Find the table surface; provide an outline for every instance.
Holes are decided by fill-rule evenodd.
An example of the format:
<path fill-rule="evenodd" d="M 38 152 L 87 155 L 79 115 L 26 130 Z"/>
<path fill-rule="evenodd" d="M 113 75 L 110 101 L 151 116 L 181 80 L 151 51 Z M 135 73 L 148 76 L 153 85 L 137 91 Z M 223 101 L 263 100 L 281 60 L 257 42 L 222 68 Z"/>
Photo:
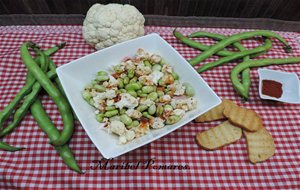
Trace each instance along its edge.
<path fill-rule="evenodd" d="M 250 92 L 250 100 L 245 102 L 235 93 L 230 83 L 229 74 L 234 64 L 229 64 L 200 74 L 220 97 L 230 99 L 243 106 L 255 110 L 262 118 L 265 126 L 270 132 L 275 140 L 276 152 L 274 156 L 265 162 L 254 165 L 249 163 L 247 155 L 246 143 L 244 137 L 235 143 L 215 151 L 206 151 L 198 147 L 195 141 L 195 136 L 198 132 L 203 131 L 217 125 L 220 121 L 199 124 L 192 122 L 171 133 L 151 143 L 112 160 L 105 160 L 88 137 L 78 121 L 76 125 L 76 129 L 70 145 L 78 162 L 85 174 L 77 174 L 66 167 L 52 146 L 48 144 L 48 140 L 46 136 L 38 127 L 31 115 L 27 114 L 25 118 L 13 133 L 5 137 L 3 141 L 15 146 L 23 146 L 27 149 L 13 153 L 0 151 L 0 189 L 31 188 L 71 188 L 75 189 L 84 188 L 115 188 L 119 187 L 137 189 L 146 188 L 184 188 L 188 189 L 197 188 L 235 188 L 258 189 L 293 189 L 300 188 L 300 105 L 276 102 L 264 101 L 259 98 L 258 91 L 258 75 L 255 68 L 251 70 L 252 85 Z M 22 43 L 28 40 L 36 42 L 44 48 L 48 48 L 61 42 L 67 42 L 67 46 L 52 57 L 56 64 L 59 66 L 95 51 L 85 43 L 82 37 L 82 26 L 72 26 L 54 25 L 52 26 L 0 26 L 0 111 L 4 108 L 23 85 L 25 81 L 26 69 L 20 58 L 19 48 Z M 146 26 L 146 33 L 157 32 L 167 41 L 182 55 L 188 59 L 197 55 L 199 51 L 182 44 L 172 36 L 173 27 L 166 27 Z M 292 32 L 277 32 L 290 42 L 295 51 L 288 56 L 300 56 L 300 34 Z M 59 128 L 63 128 L 57 108 L 47 96 L 43 96 L 43 103 L 46 110 Z M 228 35 L 246 30 L 213 28 L 196 28 L 180 27 L 177 29 L 186 34 L 200 29 L 207 31 Z M 261 57 L 281 58 L 287 56 L 279 42 L 274 40 L 273 49 Z M 268 68 L 290 72 L 300 75 L 300 65 L 269 66 Z M 259 45 L 260 41 L 248 40 L 242 43 L 249 48 Z M 211 44 L 209 39 L 201 39 L 202 43 Z M 204 62 L 209 62 L 218 58 L 214 56 Z M 95 165 L 100 162 L 104 165 L 101 169 Z M 117 165 L 123 165 L 124 169 L 116 169 Z M 126 165 L 132 167 L 126 169 Z"/>

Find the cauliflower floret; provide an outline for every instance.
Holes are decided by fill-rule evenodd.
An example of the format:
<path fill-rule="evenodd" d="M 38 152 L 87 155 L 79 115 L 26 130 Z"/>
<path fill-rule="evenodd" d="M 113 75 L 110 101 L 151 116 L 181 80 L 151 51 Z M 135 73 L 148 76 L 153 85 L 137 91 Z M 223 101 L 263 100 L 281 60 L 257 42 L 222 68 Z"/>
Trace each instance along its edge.
<path fill-rule="evenodd" d="M 191 97 L 190 98 L 182 99 L 172 99 L 171 104 L 171 106 L 175 109 L 181 109 L 185 111 L 189 111 L 195 109 L 197 105 L 197 100 L 195 98 Z"/>
<path fill-rule="evenodd" d="M 143 65 L 145 64 L 141 62 L 138 66 L 137 66 L 135 71 L 137 75 L 141 76 L 150 74 L 152 71 L 151 67 Z"/>
<path fill-rule="evenodd" d="M 158 63 L 160 62 L 162 58 L 161 56 L 157 54 L 151 53 L 146 52 L 144 49 L 140 48 L 139 48 L 136 53 L 136 57 L 139 59 L 144 60 L 148 60 L 153 63 Z"/>
<path fill-rule="evenodd" d="M 114 78 L 114 77 L 110 75 L 109 78 L 110 78 L 108 84 L 109 82 L 109 86 L 111 87 L 115 87 L 118 86 L 119 82 L 119 81 Z"/>
<path fill-rule="evenodd" d="M 154 84 L 153 82 L 153 78 L 149 75 L 145 75 L 141 76 L 138 78 L 139 82 L 140 82 L 144 85 L 146 85 L 150 86 Z"/>
<path fill-rule="evenodd" d="M 164 64 L 162 68 L 162 72 L 163 72 L 166 73 L 164 72 L 171 74 L 173 70 L 171 65 L 167 64 Z"/>
<path fill-rule="evenodd" d="M 83 36 L 86 42 L 97 49 L 97 50 L 105 48 L 117 43 L 121 42 L 138 37 L 144 35 L 144 25 L 145 19 L 141 13 L 133 6 L 127 4 L 125 5 L 111 3 L 106 5 L 96 3 L 88 11 L 85 19 L 83 23 Z"/>
<path fill-rule="evenodd" d="M 121 100 L 116 103 L 115 104 L 116 107 L 120 109 L 122 109 L 124 107 L 130 108 L 134 108 L 134 107 L 138 106 L 138 99 L 137 99 L 131 95 L 127 93 L 122 93 L 121 95 L 120 93 L 121 99 Z"/>
<path fill-rule="evenodd" d="M 155 63 L 159 63 L 161 61 L 162 57 L 161 56 L 156 54 L 152 54 L 150 57 L 150 61 L 154 63 L 155 65 Z"/>
<path fill-rule="evenodd" d="M 150 124 L 152 128 L 156 129 L 163 128 L 165 126 L 164 121 L 163 119 L 159 117 L 155 117 L 155 118 L 150 120 Z"/>
<path fill-rule="evenodd" d="M 181 117 L 183 117 L 185 114 L 185 110 L 179 109 L 175 109 L 174 111 L 173 109 L 173 114 L 171 115 L 177 115 Z"/>
<path fill-rule="evenodd" d="M 136 58 L 141 59 L 148 59 L 150 56 L 150 54 L 143 49 L 141 48 L 139 48 L 136 52 L 136 56 L 135 54 Z"/>
<path fill-rule="evenodd" d="M 120 136 L 124 134 L 125 134 L 125 133 L 127 130 L 125 126 L 122 122 L 115 120 L 111 122 L 109 126 L 110 131 Z"/>
<path fill-rule="evenodd" d="M 134 139 L 135 137 L 135 132 L 133 131 L 127 130 L 124 124 L 121 122 L 117 120 L 112 120 L 109 126 L 110 131 L 118 135 L 119 135 L 119 144 L 124 144 Z"/>
<path fill-rule="evenodd" d="M 174 91 L 174 95 L 183 95 L 185 93 L 185 89 L 186 87 L 182 84 L 177 81 L 176 80 L 173 84 L 169 85 L 170 90 L 173 90 Z"/>
<path fill-rule="evenodd" d="M 100 110 L 103 110 L 103 106 L 104 107 L 106 103 L 105 99 L 111 99 L 117 96 L 116 95 L 116 94 L 114 90 L 107 90 L 106 92 L 98 93 L 93 97 L 94 102 L 94 106 Z"/>
<path fill-rule="evenodd" d="M 119 144 L 125 144 L 130 141 L 134 139 L 135 137 L 135 132 L 131 130 L 127 130 L 124 135 L 119 136 Z"/>
<path fill-rule="evenodd" d="M 141 105 L 145 105 L 149 107 L 150 107 L 150 106 L 155 104 L 155 102 L 150 99 L 141 99 L 140 103 Z"/>
<path fill-rule="evenodd" d="M 171 101 L 171 96 L 169 95 L 162 95 L 164 96 L 160 97 L 159 102 L 163 103 L 167 103 Z"/>
<path fill-rule="evenodd" d="M 133 60 L 126 60 L 126 61 L 121 63 L 121 65 L 125 66 L 125 69 L 128 70 L 135 70 L 136 68 L 135 64 L 131 61 Z"/>
<path fill-rule="evenodd" d="M 136 119 L 138 119 L 142 117 L 142 113 L 140 111 L 132 109 L 128 109 L 128 111 L 127 109 L 125 113 L 130 117 Z"/>
<path fill-rule="evenodd" d="M 163 73 L 159 71 L 153 71 L 149 76 L 150 79 L 153 84 L 157 85 L 158 81 L 162 76 L 163 78 Z"/>
<path fill-rule="evenodd" d="M 114 99 L 107 99 L 106 101 L 106 105 L 109 106 L 113 106 L 114 102 Z"/>

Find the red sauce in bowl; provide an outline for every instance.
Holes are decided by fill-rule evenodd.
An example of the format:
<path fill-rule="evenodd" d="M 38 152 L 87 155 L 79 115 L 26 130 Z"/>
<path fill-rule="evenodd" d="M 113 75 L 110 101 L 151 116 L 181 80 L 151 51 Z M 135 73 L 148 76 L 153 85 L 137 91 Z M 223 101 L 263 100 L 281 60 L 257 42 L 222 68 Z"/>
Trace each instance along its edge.
<path fill-rule="evenodd" d="M 272 97 L 279 98 L 281 97 L 283 92 L 282 89 L 282 84 L 279 82 L 272 80 L 262 80 L 262 94 Z"/>

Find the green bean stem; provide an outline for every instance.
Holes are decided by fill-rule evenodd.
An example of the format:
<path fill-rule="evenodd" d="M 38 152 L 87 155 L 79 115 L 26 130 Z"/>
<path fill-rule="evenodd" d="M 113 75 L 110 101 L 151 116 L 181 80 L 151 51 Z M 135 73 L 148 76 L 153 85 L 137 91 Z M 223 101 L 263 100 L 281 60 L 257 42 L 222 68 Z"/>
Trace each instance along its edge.
<path fill-rule="evenodd" d="M 291 64 L 293 64 L 299 62 L 300 62 L 300 57 L 288 57 L 290 58 L 272 59 L 268 59 L 252 60 L 240 63 L 233 68 L 230 75 L 231 81 L 233 85 L 234 89 L 236 89 L 244 98 L 248 99 L 248 95 L 245 90 L 243 85 L 240 82 L 238 78 L 239 73 L 243 71 L 245 69 L 256 67 L 260 67 L 272 65 Z"/>
<path fill-rule="evenodd" d="M 57 146 L 61 146 L 68 142 L 70 139 L 73 133 L 74 127 L 74 122 L 72 112 L 70 106 L 67 101 L 63 95 L 55 86 L 47 76 L 32 58 L 28 50 L 29 47 L 37 47 L 34 43 L 30 42 L 26 42 L 28 43 L 24 43 L 21 47 L 21 56 L 23 60 L 23 61 L 28 69 L 53 100 L 57 106 L 62 118 L 64 124 L 64 128 L 62 132 L 60 138 L 55 141 L 51 142 L 52 144 Z"/>
<path fill-rule="evenodd" d="M 194 66 L 195 65 L 201 62 L 207 58 L 231 44 L 241 40 L 250 38 L 255 36 L 274 37 L 278 39 L 280 41 L 285 45 L 284 50 L 285 48 L 286 52 L 290 52 L 291 51 L 291 47 L 288 44 L 282 37 L 275 33 L 270 31 L 261 30 L 257 30 L 257 31 L 244 32 L 236 34 L 233 35 L 220 41 L 220 42 L 212 46 L 207 50 L 206 50 L 203 52 L 193 60 L 194 61 L 189 63 Z M 189 36 L 191 37 L 194 35 L 192 34 Z"/>
<path fill-rule="evenodd" d="M 40 100 L 36 99 L 34 103 L 31 106 L 31 113 L 34 118 L 38 124 L 38 125 L 43 132 L 46 133 L 50 141 L 54 141 L 60 137 L 60 133 L 56 127 L 54 125 L 45 111 Z M 62 146 L 55 146 L 55 150 L 56 149 L 66 165 L 73 170 L 79 173 L 82 173 L 81 169 L 79 168 L 71 150 L 67 144 L 66 144 Z"/>
<path fill-rule="evenodd" d="M 20 90 L 15 96 L 11 102 L 0 112 L 0 131 L 3 127 L 3 124 L 6 119 L 11 115 L 14 109 L 24 97 L 25 96 L 30 92 L 36 80 L 33 78 L 31 78 Z M 45 56 L 49 56 L 57 52 L 57 51 L 65 46 L 65 43 L 61 43 L 61 44 L 55 46 L 44 51 Z M 39 58 L 39 57 L 34 60 L 36 61 L 41 58 Z"/>

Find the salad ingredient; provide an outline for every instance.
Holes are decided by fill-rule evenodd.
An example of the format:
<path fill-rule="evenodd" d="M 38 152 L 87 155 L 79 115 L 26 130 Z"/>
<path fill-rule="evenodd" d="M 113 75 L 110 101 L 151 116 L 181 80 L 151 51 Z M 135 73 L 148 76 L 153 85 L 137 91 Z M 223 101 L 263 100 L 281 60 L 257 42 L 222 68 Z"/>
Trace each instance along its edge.
<path fill-rule="evenodd" d="M 111 46 L 117 43 L 121 42 L 138 37 L 144 35 L 144 26 L 145 18 L 134 6 L 126 4 L 124 5 L 112 3 L 110 4 L 104 5 L 96 3 L 88 10 L 86 17 L 83 23 L 83 36 L 86 42 L 98 50 L 107 47 Z"/>
<path fill-rule="evenodd" d="M 152 53 L 146 52 L 142 49 L 138 49 L 134 57 L 126 57 L 120 64 L 113 66 L 112 73 L 105 76 L 113 77 L 119 84 L 112 85 L 113 81 L 105 81 L 93 80 L 91 84 L 87 85 L 84 89 L 82 93 L 83 98 L 89 103 L 93 100 L 92 106 L 96 108 L 96 119 L 101 123 L 105 123 L 104 128 L 119 136 L 119 144 L 124 144 L 148 133 L 150 128 L 155 129 L 163 128 L 166 125 L 171 125 L 180 121 L 188 111 L 195 109 L 197 105 L 196 99 L 194 98 L 195 92 L 192 86 L 188 82 L 181 83 L 178 76 L 171 65 L 167 64 L 165 60 L 160 55 Z M 97 91 L 98 85 L 106 87 L 105 91 Z M 125 82 L 126 77 L 131 80 Z M 126 85 L 119 85 L 123 81 Z M 113 94 L 109 97 L 107 94 Z M 97 73 L 103 73 L 101 71 Z"/>

